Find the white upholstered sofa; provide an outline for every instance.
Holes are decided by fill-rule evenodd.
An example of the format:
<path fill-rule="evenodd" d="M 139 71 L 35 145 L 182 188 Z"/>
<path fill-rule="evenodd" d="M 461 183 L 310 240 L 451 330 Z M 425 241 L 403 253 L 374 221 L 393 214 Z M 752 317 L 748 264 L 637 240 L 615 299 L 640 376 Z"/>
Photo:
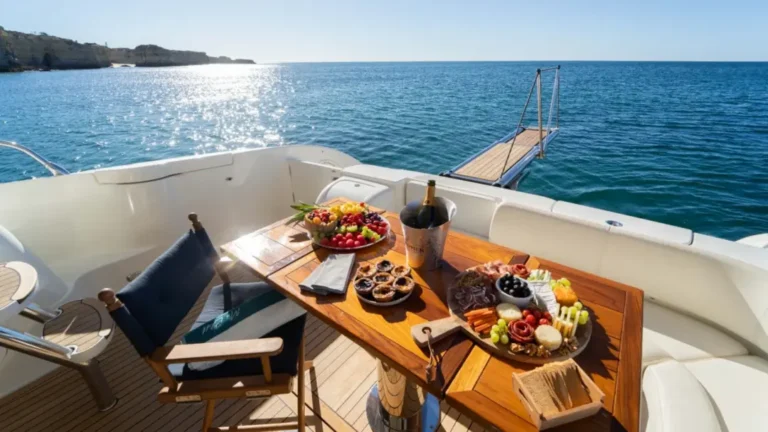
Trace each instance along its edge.
<path fill-rule="evenodd" d="M 643 360 L 641 431 L 768 431 L 768 255 L 767 250 L 693 233 L 687 230 L 567 203 L 534 201 L 522 194 L 519 200 L 513 198 L 499 204 L 492 222 L 489 237 L 493 242 L 524 250 L 530 253 L 637 287 L 645 291 L 642 350 Z M 607 224 L 608 219 L 622 222 L 622 227 Z"/>

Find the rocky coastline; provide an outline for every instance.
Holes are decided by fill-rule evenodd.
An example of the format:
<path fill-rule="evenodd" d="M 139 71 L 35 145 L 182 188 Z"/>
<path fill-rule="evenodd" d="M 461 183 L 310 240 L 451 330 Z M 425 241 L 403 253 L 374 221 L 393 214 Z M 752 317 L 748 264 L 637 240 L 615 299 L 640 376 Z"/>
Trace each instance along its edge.
<path fill-rule="evenodd" d="M 140 67 L 162 67 L 213 64 L 256 64 L 252 59 L 232 59 L 226 56 L 212 57 L 203 52 L 171 50 L 155 45 L 140 45 L 134 48 L 112 48 L 92 43 L 79 43 L 75 41 L 45 34 L 30 34 L 6 30 L 0 26 L 0 72 L 11 72 L 35 70 L 93 69 L 110 67 L 114 64 L 133 65 Z"/>

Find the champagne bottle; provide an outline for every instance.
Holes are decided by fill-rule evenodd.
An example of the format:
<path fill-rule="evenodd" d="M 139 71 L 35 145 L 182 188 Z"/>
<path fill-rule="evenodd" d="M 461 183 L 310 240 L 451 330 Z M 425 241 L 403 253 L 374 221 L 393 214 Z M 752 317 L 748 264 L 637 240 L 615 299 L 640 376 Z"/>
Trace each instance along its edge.
<path fill-rule="evenodd" d="M 429 180 L 427 185 L 426 194 L 421 206 L 418 211 L 416 219 L 416 228 L 423 229 L 427 229 L 439 225 L 437 210 L 435 203 L 435 190 L 436 182 L 433 180 Z"/>

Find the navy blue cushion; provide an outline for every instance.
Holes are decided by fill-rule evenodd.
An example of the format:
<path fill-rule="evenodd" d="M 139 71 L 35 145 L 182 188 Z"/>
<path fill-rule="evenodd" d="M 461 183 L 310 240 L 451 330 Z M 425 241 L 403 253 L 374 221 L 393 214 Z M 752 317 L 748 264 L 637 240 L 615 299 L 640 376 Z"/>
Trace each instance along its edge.
<path fill-rule="evenodd" d="M 270 358 L 273 373 L 281 373 L 295 375 L 297 371 L 298 350 L 303 334 L 306 317 L 305 314 L 288 322 L 263 336 L 263 338 L 274 337 L 282 337 L 284 347 L 280 354 Z M 192 370 L 185 364 L 170 365 L 171 373 L 180 380 L 188 380 L 258 375 L 263 373 L 260 358 L 253 359 L 229 360 L 205 370 Z M 225 312 L 224 305 L 224 288 L 220 285 L 213 288 L 204 307 L 203 311 L 192 326 L 189 335 L 193 334 L 196 329 L 211 322 Z M 256 296 L 262 298 L 276 292 L 262 281 L 257 283 L 231 283 L 232 306 L 234 310 Z"/>
<path fill-rule="evenodd" d="M 140 356 L 148 356 L 156 349 L 156 345 L 149 337 L 142 326 L 138 323 L 125 306 L 109 313 L 113 319 L 124 333 L 136 350 Z"/>
<path fill-rule="evenodd" d="M 210 258 L 213 263 L 219 262 L 220 258 L 210 238 L 207 234 L 206 230 L 203 228 L 198 231 L 195 231 L 195 234 L 198 239 L 203 250 Z M 233 306 L 229 298 L 230 295 L 228 291 L 230 287 L 225 282 L 224 286 L 225 300 L 225 306 L 227 311 L 233 308 Z"/>
<path fill-rule="evenodd" d="M 169 339 L 181 321 L 187 314 L 213 278 L 215 271 L 208 251 L 202 247 L 197 236 L 191 231 L 179 239 L 175 244 L 156 260 L 134 280 L 121 290 L 116 296 L 127 306 L 128 311 L 143 328 L 146 334 L 156 347 L 163 346 Z M 136 347 L 136 342 L 132 341 Z"/>
<path fill-rule="evenodd" d="M 212 262 L 218 261 L 219 256 L 212 242 L 207 234 L 206 230 L 204 228 L 194 232 L 205 254 L 208 255 Z"/>

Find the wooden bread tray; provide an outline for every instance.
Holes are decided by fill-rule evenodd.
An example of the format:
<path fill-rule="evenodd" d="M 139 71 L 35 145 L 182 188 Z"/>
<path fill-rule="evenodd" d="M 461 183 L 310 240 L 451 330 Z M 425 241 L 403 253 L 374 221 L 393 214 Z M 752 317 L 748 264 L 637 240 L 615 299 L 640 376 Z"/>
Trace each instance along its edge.
<path fill-rule="evenodd" d="M 589 417 L 598 413 L 603 406 L 605 395 L 585 372 L 582 368 L 576 365 L 582 380 L 586 387 L 591 400 L 591 402 L 566 411 L 547 416 L 537 410 L 532 402 L 533 398 L 527 389 L 523 384 L 521 378 L 529 374 L 537 373 L 537 369 L 522 373 L 517 373 L 513 374 L 513 386 L 515 393 L 519 398 L 529 415 L 533 424 L 540 430 L 544 430 Z M 568 362 L 574 362 L 571 358 Z"/>

